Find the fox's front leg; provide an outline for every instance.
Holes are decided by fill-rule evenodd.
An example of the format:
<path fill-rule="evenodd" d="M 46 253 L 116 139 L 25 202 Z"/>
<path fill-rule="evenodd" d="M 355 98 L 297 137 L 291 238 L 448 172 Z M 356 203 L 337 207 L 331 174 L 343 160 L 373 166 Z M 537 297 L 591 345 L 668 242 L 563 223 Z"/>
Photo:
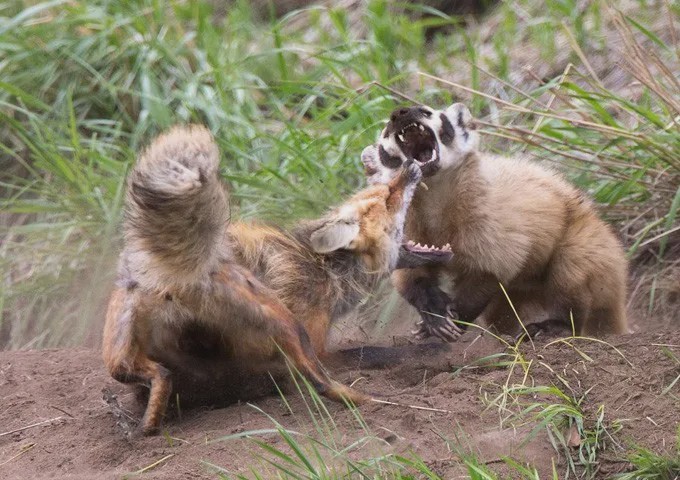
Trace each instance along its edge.
<path fill-rule="evenodd" d="M 255 328 L 268 334 L 288 358 L 299 372 L 305 376 L 320 394 L 339 402 L 350 401 L 358 404 L 368 400 L 367 396 L 331 379 L 317 358 L 308 334 L 302 324 L 295 320 L 291 312 L 275 295 L 271 290 L 264 285 L 248 270 L 235 264 L 229 264 L 214 276 L 217 296 L 232 313 L 247 322 L 241 328 Z"/>
<path fill-rule="evenodd" d="M 146 436 L 157 433 L 166 410 L 172 389 L 171 372 L 158 363 L 148 358 L 145 352 L 145 340 L 150 340 L 149 329 L 151 320 L 148 316 L 150 310 L 142 307 L 140 298 L 133 285 L 127 288 L 121 287 L 114 291 L 109 302 L 106 318 L 103 341 L 103 357 L 106 367 L 113 378 L 123 383 L 139 383 L 150 387 L 148 403 L 140 427 L 141 432 Z"/>
<path fill-rule="evenodd" d="M 417 325 L 418 327 L 413 333 L 419 338 L 434 336 L 448 342 L 457 340 L 465 330 L 453 322 L 458 318 L 453 301 L 446 293 L 439 288 L 437 276 L 431 269 L 423 268 L 396 269 L 392 275 L 392 281 L 395 287 L 402 297 L 418 310 L 421 318 Z"/>

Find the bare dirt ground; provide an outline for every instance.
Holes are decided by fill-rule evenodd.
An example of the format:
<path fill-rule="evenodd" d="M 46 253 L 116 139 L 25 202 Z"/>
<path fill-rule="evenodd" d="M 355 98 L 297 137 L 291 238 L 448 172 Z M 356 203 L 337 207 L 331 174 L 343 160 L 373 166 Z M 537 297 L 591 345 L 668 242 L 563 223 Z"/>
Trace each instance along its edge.
<path fill-rule="evenodd" d="M 498 341 L 470 332 L 447 351 L 410 361 L 406 365 L 380 370 L 358 369 L 356 364 L 331 367 L 336 377 L 362 390 L 402 404 L 428 406 L 450 411 L 442 413 L 381 404 L 362 405 L 359 410 L 373 434 L 382 439 L 381 452 L 416 453 L 442 478 L 465 478 L 455 451 L 447 446 L 446 439 L 462 445 L 493 468 L 505 468 L 499 460 L 504 454 L 534 464 L 546 475 L 554 461 L 560 470 L 565 464 L 565 455 L 554 450 L 543 428 L 528 443 L 522 443 L 538 421 L 530 418 L 501 428 L 501 419 L 535 401 L 561 402 L 555 397 L 536 395 L 521 396 L 504 409 L 493 403 L 504 385 L 558 386 L 569 395 L 579 399 L 587 422 L 594 422 L 604 404 L 604 422 L 613 438 L 599 457 L 599 477 L 603 478 L 626 469 L 625 450 L 633 445 L 643 445 L 657 452 L 671 452 L 680 419 L 680 382 L 668 388 L 680 373 L 680 331 L 667 331 L 606 338 L 610 345 L 584 340 L 549 345 L 545 342 L 520 347 L 529 374 L 517 363 L 514 368 L 484 367 L 456 369 L 505 348 Z M 0 352 L 0 477 L 4 479 L 65 478 L 72 479 L 119 478 L 161 462 L 143 472 L 143 478 L 217 478 L 213 464 L 233 472 L 247 472 L 250 466 L 263 464 L 255 455 L 266 453 L 245 437 L 210 443 L 217 438 L 247 431 L 273 428 L 272 420 L 249 404 L 236 404 L 225 408 L 184 410 L 179 418 L 168 418 L 163 436 L 126 440 L 102 394 L 102 389 L 109 388 L 135 420 L 142 413 L 132 391 L 110 379 L 103 367 L 99 352 L 89 349 Z M 280 397 L 270 396 L 252 403 L 288 428 L 313 433 L 316 427 L 301 395 L 291 392 L 287 397 L 292 415 Z M 351 411 L 338 404 L 327 402 L 340 441 L 348 442 L 365 435 Z M 274 434 L 258 437 L 281 449 L 283 441 Z"/>

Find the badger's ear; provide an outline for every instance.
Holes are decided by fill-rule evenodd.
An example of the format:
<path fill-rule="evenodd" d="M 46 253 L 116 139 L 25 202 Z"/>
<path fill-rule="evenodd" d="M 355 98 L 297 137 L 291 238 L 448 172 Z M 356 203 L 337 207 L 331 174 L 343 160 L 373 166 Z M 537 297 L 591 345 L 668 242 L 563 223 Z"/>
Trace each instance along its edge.
<path fill-rule="evenodd" d="M 461 155 L 479 148 L 479 135 L 476 130 L 477 126 L 467 106 L 461 103 L 454 103 L 445 110 L 445 115 L 451 124 L 455 133 L 453 138 L 455 147 Z"/>
<path fill-rule="evenodd" d="M 310 239 L 311 245 L 315 252 L 320 253 L 329 253 L 339 249 L 348 248 L 352 242 L 358 235 L 360 230 L 359 223 L 359 216 L 357 210 L 350 206 L 345 206 L 336 214 L 328 217 L 321 227 L 312 232 Z"/>
<path fill-rule="evenodd" d="M 462 103 L 454 103 L 445 110 L 445 113 L 450 122 L 459 129 L 469 130 L 473 130 L 476 128 L 470 111 L 466 105 Z"/>

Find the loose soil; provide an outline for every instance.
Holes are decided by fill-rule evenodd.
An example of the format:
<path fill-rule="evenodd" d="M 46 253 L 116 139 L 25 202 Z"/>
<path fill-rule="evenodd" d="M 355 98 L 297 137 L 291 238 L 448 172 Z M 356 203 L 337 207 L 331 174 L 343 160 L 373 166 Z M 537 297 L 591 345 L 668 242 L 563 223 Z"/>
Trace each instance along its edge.
<path fill-rule="evenodd" d="M 553 449 L 545 427 L 530 435 L 538 420 L 529 416 L 520 422 L 511 415 L 536 401 L 563 402 L 551 395 L 525 395 L 501 408 L 496 400 L 504 385 L 556 386 L 569 395 L 581 400 L 587 428 L 592 428 L 604 405 L 604 424 L 612 435 L 598 459 L 598 479 L 626 469 L 625 451 L 637 444 L 661 453 L 673 452 L 680 415 L 680 381 L 669 387 L 680 374 L 680 331 L 607 337 L 608 344 L 578 339 L 570 342 L 524 344 L 520 349 L 528 367 L 528 375 L 519 363 L 513 367 L 473 366 L 478 359 L 507 350 L 498 340 L 470 332 L 448 349 L 412 358 L 404 364 L 376 370 L 365 369 L 354 361 L 331 362 L 330 368 L 336 377 L 358 389 L 404 405 L 431 407 L 449 412 L 430 411 L 376 403 L 360 406 L 359 411 L 377 441 L 352 454 L 370 458 L 372 444 L 378 453 L 418 454 L 442 478 L 466 478 L 459 462 L 460 452 L 471 452 L 501 474 L 512 476 L 500 460 L 505 455 L 536 465 L 543 479 L 555 464 L 560 472 L 566 467 L 564 452 Z M 304 397 L 294 390 L 285 396 L 291 410 L 280 397 L 275 395 L 221 408 L 192 408 L 165 420 L 164 434 L 156 437 L 127 439 L 102 394 L 104 388 L 115 394 L 130 422 L 138 420 L 143 412 L 133 391 L 109 378 L 95 349 L 0 352 L 0 477 L 4 479 L 66 478 L 71 479 L 120 478 L 148 467 L 141 475 L 145 478 L 174 479 L 219 477 L 214 465 L 231 472 L 248 472 L 251 466 L 266 471 L 266 464 L 257 456 L 267 454 L 249 438 L 214 439 L 243 432 L 274 428 L 273 419 L 292 430 L 320 436 Z M 350 410 L 334 402 L 324 402 L 337 426 L 334 439 L 346 445 L 366 434 Z M 285 450 L 283 439 L 272 433 L 253 436 Z"/>

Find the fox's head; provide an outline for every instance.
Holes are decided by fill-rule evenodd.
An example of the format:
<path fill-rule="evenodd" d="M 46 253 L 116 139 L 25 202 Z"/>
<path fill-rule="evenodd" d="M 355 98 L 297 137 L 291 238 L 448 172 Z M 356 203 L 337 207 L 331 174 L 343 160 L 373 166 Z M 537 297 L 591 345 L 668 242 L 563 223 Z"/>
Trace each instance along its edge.
<path fill-rule="evenodd" d="M 419 106 L 397 109 L 391 115 L 376 144 L 366 148 L 362 154 L 362 158 L 369 184 L 377 184 L 389 182 L 400 170 L 405 162 L 412 161 L 419 166 L 424 177 L 432 176 L 441 169 L 452 168 L 460 165 L 468 153 L 476 149 L 478 145 L 478 137 L 470 111 L 466 106 L 460 103 L 456 103 L 443 110 L 435 110 L 426 106 Z"/>
<path fill-rule="evenodd" d="M 421 169 L 413 162 L 405 162 L 399 174 L 384 184 L 377 184 L 360 191 L 342 205 L 314 224 L 309 240 L 314 252 L 328 254 L 340 250 L 350 251 L 358 255 L 364 262 L 367 269 L 376 273 L 389 273 L 396 265 L 403 234 L 403 229 L 406 213 L 411 201 L 415 189 L 422 179 Z"/>

